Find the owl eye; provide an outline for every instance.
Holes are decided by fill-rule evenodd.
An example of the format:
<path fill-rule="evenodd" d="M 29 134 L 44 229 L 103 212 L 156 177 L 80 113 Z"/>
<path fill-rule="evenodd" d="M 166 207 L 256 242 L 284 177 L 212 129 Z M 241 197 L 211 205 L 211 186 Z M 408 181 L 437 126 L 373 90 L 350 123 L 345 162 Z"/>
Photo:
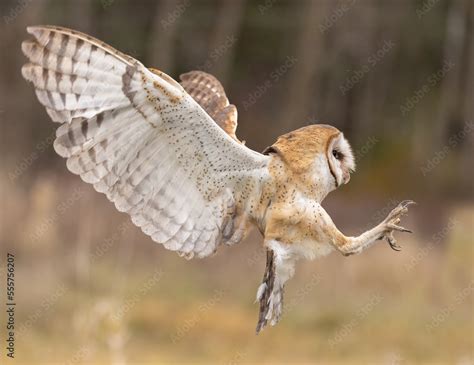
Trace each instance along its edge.
<path fill-rule="evenodd" d="M 332 152 L 333 156 L 338 160 L 341 160 L 343 157 L 342 153 L 341 153 L 338 151 L 334 149 Z"/>

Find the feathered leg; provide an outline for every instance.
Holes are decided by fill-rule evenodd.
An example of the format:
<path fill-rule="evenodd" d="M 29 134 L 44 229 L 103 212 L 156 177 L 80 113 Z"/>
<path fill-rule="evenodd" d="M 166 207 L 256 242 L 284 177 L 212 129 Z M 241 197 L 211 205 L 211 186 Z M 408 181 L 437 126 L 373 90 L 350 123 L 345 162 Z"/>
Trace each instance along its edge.
<path fill-rule="evenodd" d="M 277 278 L 275 254 L 272 250 L 267 250 L 267 255 L 266 268 L 262 283 L 259 288 L 257 294 L 257 299 L 260 303 L 260 307 L 258 323 L 256 329 L 257 335 L 268 323 L 270 320 L 271 325 L 275 325 L 279 320 L 282 312 L 283 300 L 283 283 Z"/>

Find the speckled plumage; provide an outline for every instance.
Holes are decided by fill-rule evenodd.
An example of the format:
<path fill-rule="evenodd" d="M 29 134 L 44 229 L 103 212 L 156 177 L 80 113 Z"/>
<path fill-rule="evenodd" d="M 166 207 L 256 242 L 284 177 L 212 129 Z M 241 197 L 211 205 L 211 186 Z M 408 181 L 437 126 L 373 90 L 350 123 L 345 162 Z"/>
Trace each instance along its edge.
<path fill-rule="evenodd" d="M 300 258 L 315 258 L 336 250 L 346 255 L 357 253 L 373 244 L 377 239 L 386 238 L 392 247 L 396 247 L 393 230 L 406 231 L 397 225 L 409 202 L 397 207 L 385 221 L 358 237 L 345 237 L 335 226 L 320 204 L 328 193 L 348 181 L 355 166 L 350 146 L 340 131 L 328 125 L 308 126 L 282 136 L 262 154 L 248 149 L 236 138 L 237 110 L 229 102 L 222 86 L 213 76 L 197 70 L 183 75 L 181 85 L 161 71 L 147 68 L 138 61 L 89 36 L 73 30 L 51 26 L 28 27 L 35 39 L 24 41 L 21 48 L 30 61 L 22 67 L 23 76 L 34 84 L 38 99 L 45 107 L 52 120 L 61 124 L 57 130 L 54 147 L 58 154 L 67 158 L 67 167 L 114 203 L 117 209 L 130 215 L 133 222 L 155 241 L 187 258 L 209 256 L 221 245 L 239 243 L 252 225 L 256 225 L 264 237 L 264 244 L 268 251 L 267 271 L 256 296 L 261 305 L 257 333 L 269 322 L 275 324 L 281 317 L 284 284 L 293 275 L 295 262 Z"/>

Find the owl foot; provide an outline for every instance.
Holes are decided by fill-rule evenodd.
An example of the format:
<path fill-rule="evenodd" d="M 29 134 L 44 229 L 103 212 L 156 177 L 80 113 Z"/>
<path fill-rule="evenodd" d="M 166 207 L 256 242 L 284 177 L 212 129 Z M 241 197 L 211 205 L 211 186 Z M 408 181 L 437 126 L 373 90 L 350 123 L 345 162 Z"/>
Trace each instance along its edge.
<path fill-rule="evenodd" d="M 393 250 L 400 251 L 401 247 L 397 244 L 396 240 L 393 235 L 393 232 L 396 231 L 412 233 L 412 231 L 398 225 L 401 221 L 401 217 L 408 212 L 408 206 L 410 205 L 417 204 L 413 201 L 409 200 L 405 200 L 392 210 L 387 217 L 381 224 L 383 232 L 379 239 L 385 239 Z"/>

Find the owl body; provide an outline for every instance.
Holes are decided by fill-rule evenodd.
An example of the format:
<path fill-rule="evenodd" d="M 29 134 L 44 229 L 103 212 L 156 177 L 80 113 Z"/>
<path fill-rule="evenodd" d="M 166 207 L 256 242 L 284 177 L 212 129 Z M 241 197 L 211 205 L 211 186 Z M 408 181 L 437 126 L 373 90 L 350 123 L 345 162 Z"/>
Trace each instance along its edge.
<path fill-rule="evenodd" d="M 53 121 L 59 123 L 54 144 L 55 151 L 67 160 L 67 167 L 114 203 L 117 209 L 130 215 L 132 222 L 155 241 L 187 258 L 210 256 L 219 246 L 239 243 L 253 225 L 261 231 L 267 256 L 264 278 L 257 292 L 260 308 L 257 333 L 269 323 L 276 324 L 282 314 L 283 289 L 286 282 L 294 273 L 296 261 L 302 258 L 312 259 L 336 251 L 349 255 L 361 252 L 380 239 L 386 239 L 392 248 L 397 248 L 392 232 L 408 230 L 397 225 L 411 201 L 405 202 L 396 207 L 383 222 L 357 237 L 347 237 L 339 231 L 321 205 L 328 193 L 349 181 L 351 172 L 355 169 L 354 158 L 349 144 L 340 131 L 328 125 L 307 126 L 281 136 L 261 154 L 249 149 L 236 136 L 237 108 L 229 102 L 222 86 L 216 78 L 199 70 L 182 75 L 180 84 L 162 71 L 147 68 L 137 60 L 92 37 L 76 31 L 54 26 L 27 27 L 34 39 L 23 42 L 22 50 L 30 61 L 21 68 L 24 78 L 33 83 L 37 97 Z"/>
<path fill-rule="evenodd" d="M 355 168 L 353 156 L 349 146 L 340 131 L 333 127 L 322 125 L 315 125 L 305 127 L 282 136 L 264 152 L 271 156 L 268 169 L 270 177 L 267 188 L 263 193 L 262 206 L 266 207 L 263 219 L 259 219 L 263 224 L 260 229 L 266 240 L 273 240 L 290 245 L 301 245 L 305 247 L 303 256 L 314 257 L 327 254 L 334 249 L 333 243 L 326 238 L 334 233 L 320 229 L 330 222 L 324 220 L 321 214 L 321 203 L 330 191 L 335 190 L 340 183 L 345 183 L 349 180 L 348 175 Z M 341 159 L 337 160 L 331 152 L 336 149 L 341 155 Z M 331 173 L 329 158 L 333 159 L 335 172 Z"/>

